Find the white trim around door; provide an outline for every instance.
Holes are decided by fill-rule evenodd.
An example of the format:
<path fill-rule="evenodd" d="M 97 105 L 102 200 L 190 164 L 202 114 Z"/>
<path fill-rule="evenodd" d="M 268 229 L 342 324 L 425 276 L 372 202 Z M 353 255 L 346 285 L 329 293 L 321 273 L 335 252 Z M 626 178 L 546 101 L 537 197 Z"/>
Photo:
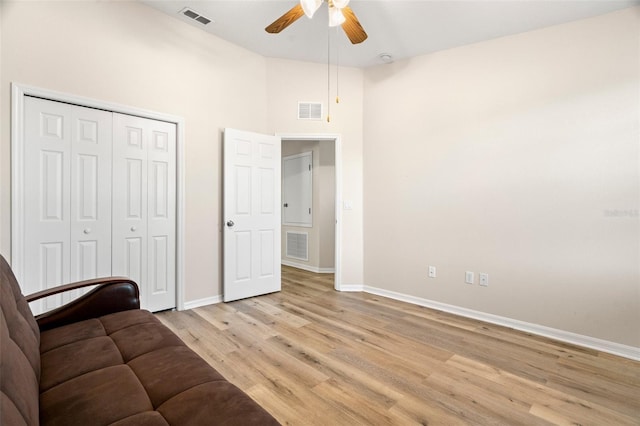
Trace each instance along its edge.
<path fill-rule="evenodd" d="M 335 218 L 336 222 L 335 227 L 335 235 L 334 286 L 335 290 L 340 291 L 345 291 L 342 285 L 341 267 L 342 229 L 342 149 L 341 136 L 338 134 L 311 134 L 303 133 L 299 134 L 293 133 L 275 133 L 280 137 L 282 141 L 288 140 L 303 141 L 309 140 L 314 141 L 333 141 L 335 150 Z"/>
<path fill-rule="evenodd" d="M 184 298 L 184 188 L 184 119 L 180 117 L 84 97 L 49 90 L 12 82 L 11 87 L 11 149 L 12 153 L 11 162 L 12 166 L 11 175 L 11 259 L 12 269 L 18 278 L 22 277 L 24 272 L 24 244 L 23 231 L 24 195 L 21 190 L 24 184 L 23 168 L 24 156 L 24 96 L 31 96 L 93 108 L 167 122 L 175 124 L 177 129 L 176 176 L 177 180 L 176 185 L 176 305 L 178 310 L 183 310 L 185 305 Z"/>

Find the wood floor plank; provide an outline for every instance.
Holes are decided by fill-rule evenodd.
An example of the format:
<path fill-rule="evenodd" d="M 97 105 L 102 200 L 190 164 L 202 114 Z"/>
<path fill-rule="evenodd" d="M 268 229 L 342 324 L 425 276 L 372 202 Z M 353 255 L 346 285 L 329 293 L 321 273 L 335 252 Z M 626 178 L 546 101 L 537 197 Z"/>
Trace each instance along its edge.
<path fill-rule="evenodd" d="M 229 328 L 229 322 L 235 319 L 236 309 L 228 309 L 228 305 L 222 305 L 227 307 L 227 309 L 217 309 L 217 305 L 207 305 L 209 306 L 200 307 L 193 310 L 195 312 L 217 328 L 219 330 L 225 330 Z"/>
<path fill-rule="evenodd" d="M 426 404 L 424 400 L 410 396 L 406 396 L 394 406 L 390 408 L 389 412 L 394 417 L 396 425 L 444 425 L 451 426 L 468 425 L 471 423 L 463 417 L 455 413 L 436 405 L 430 404 Z"/>
<path fill-rule="evenodd" d="M 572 421 L 582 424 L 594 424 L 621 425 L 628 424 L 635 417 L 640 421 L 640 417 L 613 410 L 609 407 L 579 397 L 572 393 L 565 393 L 546 385 L 538 383 L 516 375 L 456 355 L 447 361 L 447 365 L 457 365 L 460 369 L 469 373 L 468 377 L 475 375 L 494 382 L 508 391 L 511 398 L 531 403 L 531 412 L 544 418 L 562 419 L 561 424 Z M 502 392 L 491 386 L 487 386 L 495 396 Z M 629 401 L 633 405 L 636 401 Z M 615 402 L 613 398 L 609 403 Z M 596 418 L 601 420 L 595 422 Z"/>
<path fill-rule="evenodd" d="M 289 340 L 284 336 L 278 336 L 271 339 L 277 344 L 286 352 L 291 356 L 300 360 L 306 363 L 330 377 L 345 383 L 352 393 L 361 395 L 367 400 L 373 401 L 380 406 L 389 407 L 393 405 L 404 396 L 402 393 L 396 391 L 390 387 L 379 381 L 374 377 L 365 373 L 360 370 L 351 368 L 335 359 L 331 354 L 318 352 L 306 345 L 299 344 L 293 340 Z"/>
<path fill-rule="evenodd" d="M 282 267 L 282 292 L 234 302 L 217 304 L 186 311 L 161 313 L 157 316 L 201 356 L 229 380 L 246 392 L 285 425 L 550 425 L 640 425 L 640 363 L 593 350 L 370 294 L 335 292 L 332 274 L 317 274 L 289 267 Z"/>
<path fill-rule="evenodd" d="M 437 373 L 431 374 L 424 384 L 433 387 L 448 395 L 461 407 L 465 407 L 465 412 L 473 412 L 478 417 L 477 424 L 514 425 L 548 425 L 547 422 L 529 413 L 530 406 L 507 396 L 500 392 L 493 392 L 491 387 L 477 384 L 460 374 L 455 374 L 450 374 Z"/>

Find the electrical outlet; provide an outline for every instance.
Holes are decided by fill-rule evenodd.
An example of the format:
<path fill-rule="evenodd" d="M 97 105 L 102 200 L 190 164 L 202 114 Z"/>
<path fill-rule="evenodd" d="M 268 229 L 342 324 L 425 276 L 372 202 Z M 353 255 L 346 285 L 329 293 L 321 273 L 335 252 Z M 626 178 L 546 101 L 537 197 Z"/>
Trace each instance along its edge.
<path fill-rule="evenodd" d="M 429 277 L 432 278 L 436 278 L 436 267 L 434 266 L 429 266 L 428 273 Z"/>
<path fill-rule="evenodd" d="M 474 282 L 474 272 L 468 271 L 466 271 L 465 274 L 465 282 L 468 284 L 473 284 Z"/>
<path fill-rule="evenodd" d="M 481 286 L 485 286 L 485 287 L 489 285 L 489 277 L 488 273 L 479 273 L 479 285 Z"/>

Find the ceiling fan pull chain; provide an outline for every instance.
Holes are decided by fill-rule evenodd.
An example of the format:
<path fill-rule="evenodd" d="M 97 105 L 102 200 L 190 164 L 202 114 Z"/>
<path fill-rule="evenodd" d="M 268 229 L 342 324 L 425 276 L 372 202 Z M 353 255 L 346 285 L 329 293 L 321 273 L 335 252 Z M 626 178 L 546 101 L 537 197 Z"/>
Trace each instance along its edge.
<path fill-rule="evenodd" d="M 331 106 L 330 97 L 331 97 L 330 92 L 330 76 L 331 72 L 330 67 L 330 47 L 331 43 L 330 42 L 331 34 L 330 27 L 328 27 L 327 36 L 327 122 L 330 123 L 330 110 Z"/>
<path fill-rule="evenodd" d="M 340 101 L 339 94 L 339 66 L 340 62 L 339 59 L 340 59 L 339 54 L 340 50 L 339 45 L 339 38 L 337 37 L 338 29 L 336 26 L 336 97 L 335 101 L 337 105 Z"/>

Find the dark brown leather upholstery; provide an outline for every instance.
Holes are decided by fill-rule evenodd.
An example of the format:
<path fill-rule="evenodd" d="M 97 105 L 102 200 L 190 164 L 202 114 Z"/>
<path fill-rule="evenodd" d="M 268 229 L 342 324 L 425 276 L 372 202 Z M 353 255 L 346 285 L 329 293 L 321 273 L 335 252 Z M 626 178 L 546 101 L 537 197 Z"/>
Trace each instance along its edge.
<path fill-rule="evenodd" d="M 103 316 L 102 302 L 97 302 L 98 317 L 71 322 L 64 319 L 64 308 L 55 313 L 57 324 L 67 324 L 40 331 L 12 273 L 4 258 L 0 258 L 1 283 L 0 348 L 0 425 L 115 425 L 119 426 L 190 425 L 278 425 L 277 421 L 242 391 L 227 381 L 150 313 L 140 309 L 126 309 Z M 115 287 L 123 286 L 122 293 L 130 300 L 119 308 L 130 306 L 129 302 L 138 297 L 136 285 L 134 298 L 129 283 L 122 282 L 104 293 L 111 296 L 121 294 Z M 92 304 L 85 299 L 71 307 L 72 318 L 87 318 Z M 99 299 L 99 290 L 87 299 Z"/>
<path fill-rule="evenodd" d="M 99 285 L 81 298 L 76 299 L 61 307 L 40 315 L 36 319 L 41 331 L 80 321 L 86 319 L 121 311 L 140 308 L 139 289 L 134 282 L 125 278 L 110 278 L 90 280 L 58 287 L 70 290 L 95 285 Z M 39 299 L 42 294 L 49 295 L 57 294 L 55 290 L 50 292 L 44 291 L 27 297 L 27 303 Z"/>

